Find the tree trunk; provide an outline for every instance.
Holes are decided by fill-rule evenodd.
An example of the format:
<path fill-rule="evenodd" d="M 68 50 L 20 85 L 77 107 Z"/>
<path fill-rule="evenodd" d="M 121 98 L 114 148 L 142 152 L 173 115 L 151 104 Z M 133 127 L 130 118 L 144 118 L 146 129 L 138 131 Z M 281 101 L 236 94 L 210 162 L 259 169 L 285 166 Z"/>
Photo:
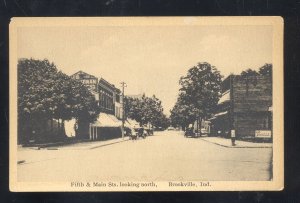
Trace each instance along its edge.
<path fill-rule="evenodd" d="M 66 120 L 62 119 L 62 127 L 61 134 L 61 138 L 65 138 L 66 134 L 65 133 L 65 121 Z"/>
<path fill-rule="evenodd" d="M 60 134 L 61 130 L 61 126 L 60 119 L 57 119 L 58 128 L 55 136 L 57 138 Z"/>
<path fill-rule="evenodd" d="M 198 125 L 200 129 L 199 130 L 199 135 L 201 138 L 202 134 L 201 130 L 202 128 L 202 118 L 200 116 L 199 121 L 199 125 Z"/>
<path fill-rule="evenodd" d="M 50 131 L 52 137 L 53 134 L 53 118 L 50 118 Z"/>
<path fill-rule="evenodd" d="M 59 132 L 60 126 L 60 122 L 58 118 L 57 121 L 57 126 Z"/>

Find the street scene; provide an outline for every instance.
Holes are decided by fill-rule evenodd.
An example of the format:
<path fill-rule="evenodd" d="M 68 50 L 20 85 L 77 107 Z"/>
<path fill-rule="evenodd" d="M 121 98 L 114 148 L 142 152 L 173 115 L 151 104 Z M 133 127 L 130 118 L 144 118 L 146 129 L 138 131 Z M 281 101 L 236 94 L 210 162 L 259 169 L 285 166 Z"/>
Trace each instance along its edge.
<path fill-rule="evenodd" d="M 18 27 L 17 57 L 16 70 L 17 103 L 16 134 L 16 177 L 18 182 L 125 181 L 273 181 L 273 140 L 279 137 L 273 131 L 273 83 L 272 26 L 264 25 L 236 25 L 162 26 L 154 18 L 151 26 L 114 24 L 80 26 Z"/>
<path fill-rule="evenodd" d="M 233 148 L 221 146 L 215 143 L 205 141 L 201 139 L 185 138 L 182 131 L 161 131 L 145 139 L 131 140 L 127 140 L 113 144 L 103 146 L 99 143 L 96 144 L 90 143 L 57 147 L 51 147 L 38 150 L 33 148 L 29 149 L 22 149 L 22 153 L 20 153 L 19 160 L 25 160 L 25 162 L 18 165 L 18 177 L 19 181 L 36 181 L 49 182 L 54 179 L 58 181 L 164 181 L 180 181 L 199 180 L 222 181 L 248 180 L 267 181 L 271 179 L 270 171 L 272 156 L 272 148 L 270 145 L 258 146 L 251 148 L 246 146 L 242 148 Z M 226 141 L 230 144 L 230 139 Z M 35 170 L 35 174 L 30 172 Z"/>

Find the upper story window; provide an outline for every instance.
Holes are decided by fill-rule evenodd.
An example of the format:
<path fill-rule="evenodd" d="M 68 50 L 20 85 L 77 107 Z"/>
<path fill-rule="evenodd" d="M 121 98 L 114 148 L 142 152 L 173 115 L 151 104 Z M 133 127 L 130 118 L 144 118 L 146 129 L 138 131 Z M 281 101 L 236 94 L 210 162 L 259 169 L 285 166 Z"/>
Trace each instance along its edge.
<path fill-rule="evenodd" d="M 84 79 L 84 74 L 79 74 L 79 79 Z"/>

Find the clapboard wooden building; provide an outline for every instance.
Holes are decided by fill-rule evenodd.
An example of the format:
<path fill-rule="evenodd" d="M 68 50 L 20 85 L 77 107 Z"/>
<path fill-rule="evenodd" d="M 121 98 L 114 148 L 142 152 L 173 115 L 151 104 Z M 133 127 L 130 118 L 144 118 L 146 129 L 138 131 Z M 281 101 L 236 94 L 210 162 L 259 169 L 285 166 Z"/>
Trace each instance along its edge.
<path fill-rule="evenodd" d="M 222 82 L 222 95 L 219 101 L 214 115 L 209 119 L 211 122 L 211 135 L 223 136 L 228 138 L 233 136 L 237 139 L 266 139 L 271 140 L 272 136 L 272 76 L 259 75 L 253 76 L 230 75 Z"/>

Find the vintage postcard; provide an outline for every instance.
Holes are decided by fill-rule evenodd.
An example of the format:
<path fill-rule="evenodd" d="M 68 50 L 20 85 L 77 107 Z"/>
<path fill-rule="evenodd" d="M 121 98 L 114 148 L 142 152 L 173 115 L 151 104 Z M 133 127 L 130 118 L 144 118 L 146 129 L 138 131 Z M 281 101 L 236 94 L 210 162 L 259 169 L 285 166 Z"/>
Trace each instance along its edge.
<path fill-rule="evenodd" d="M 12 18 L 10 24 L 10 98 L 10 190 L 19 192 L 30 191 L 250 191 L 282 190 L 284 186 L 284 147 L 283 66 L 283 21 L 281 17 L 99 17 L 95 18 Z"/>

